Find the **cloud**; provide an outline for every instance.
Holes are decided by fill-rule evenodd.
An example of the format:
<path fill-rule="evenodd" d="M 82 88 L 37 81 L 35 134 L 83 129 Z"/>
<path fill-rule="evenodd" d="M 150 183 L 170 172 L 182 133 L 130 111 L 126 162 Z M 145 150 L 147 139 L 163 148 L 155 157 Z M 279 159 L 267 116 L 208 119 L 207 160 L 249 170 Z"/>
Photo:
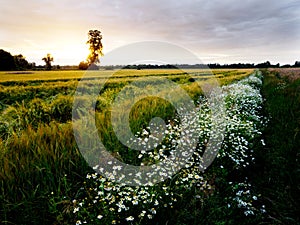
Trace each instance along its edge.
<path fill-rule="evenodd" d="M 92 1 L 64 0 L 57 2 L 46 0 L 34 0 L 22 1 L 14 0 L 8 1 L 0 0 L 0 12 L 1 30 L 0 41 L 1 47 L 22 48 L 27 44 L 25 40 L 30 40 L 37 45 L 44 46 L 50 46 L 49 49 L 61 46 L 58 42 L 72 40 L 72 45 L 76 41 L 84 44 L 87 31 L 92 28 L 102 30 L 105 52 L 127 43 L 150 40 L 167 41 L 187 47 L 199 55 L 205 55 L 209 58 L 222 55 L 232 61 L 245 59 L 248 55 L 249 60 L 260 60 L 264 57 L 269 56 L 284 60 L 296 60 L 297 54 L 294 49 L 299 43 L 300 37 L 299 18 L 300 5 L 299 1 L 293 0 L 280 1 L 266 0 L 246 0 L 242 1 L 230 0 L 213 0 L 209 1 L 199 0 L 188 0 L 182 1 L 166 0 L 162 1 L 154 0 L 150 1 L 132 0 L 128 1 L 114 0 L 96 0 Z"/>

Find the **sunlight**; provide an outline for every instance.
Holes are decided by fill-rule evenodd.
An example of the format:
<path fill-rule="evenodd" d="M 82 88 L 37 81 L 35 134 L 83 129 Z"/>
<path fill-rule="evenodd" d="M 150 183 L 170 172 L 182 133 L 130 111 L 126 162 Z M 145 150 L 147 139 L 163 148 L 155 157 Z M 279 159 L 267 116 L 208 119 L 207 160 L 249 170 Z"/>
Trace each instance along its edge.
<path fill-rule="evenodd" d="M 88 46 L 86 46 L 82 44 L 73 44 L 71 43 L 66 46 L 60 47 L 62 48 L 53 49 L 53 53 L 52 54 L 54 58 L 55 62 L 54 64 L 60 64 L 62 63 L 72 65 L 78 65 L 81 61 L 85 61 L 89 53 Z"/>

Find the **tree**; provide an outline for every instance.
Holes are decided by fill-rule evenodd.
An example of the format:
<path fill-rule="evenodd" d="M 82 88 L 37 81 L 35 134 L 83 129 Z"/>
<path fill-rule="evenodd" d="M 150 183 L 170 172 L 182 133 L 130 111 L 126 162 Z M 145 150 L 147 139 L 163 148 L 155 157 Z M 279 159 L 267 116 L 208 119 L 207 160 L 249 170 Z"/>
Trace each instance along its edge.
<path fill-rule="evenodd" d="M 43 62 L 44 60 L 46 64 L 46 70 L 51 70 L 52 68 L 51 62 L 55 61 L 54 60 L 52 56 L 50 56 L 52 55 L 48 53 L 43 59 L 42 57 Z"/>
<path fill-rule="evenodd" d="M 103 50 L 102 40 L 102 36 L 100 31 L 96 30 L 90 30 L 88 33 L 88 39 L 87 44 L 89 44 L 89 49 L 90 53 L 87 58 L 88 65 L 90 66 L 92 65 L 100 62 L 99 59 L 100 56 L 103 56 L 102 50 Z"/>
<path fill-rule="evenodd" d="M 20 55 L 15 55 L 14 58 L 14 60 L 16 67 L 17 70 L 24 70 L 29 68 L 29 64 L 28 62 L 22 54 L 18 54 Z"/>
<path fill-rule="evenodd" d="M 1 49 L 0 50 L 0 70 L 4 71 L 7 70 L 12 70 L 16 69 L 16 67 L 15 63 L 14 58 L 10 53 L 5 51 Z"/>
<path fill-rule="evenodd" d="M 267 68 L 271 67 L 271 63 L 269 61 L 265 61 L 267 62 L 261 63 L 256 65 L 257 68 Z"/>
<path fill-rule="evenodd" d="M 80 70 L 87 70 L 89 65 L 87 64 L 89 63 L 83 61 L 81 62 L 80 63 L 78 67 Z"/>

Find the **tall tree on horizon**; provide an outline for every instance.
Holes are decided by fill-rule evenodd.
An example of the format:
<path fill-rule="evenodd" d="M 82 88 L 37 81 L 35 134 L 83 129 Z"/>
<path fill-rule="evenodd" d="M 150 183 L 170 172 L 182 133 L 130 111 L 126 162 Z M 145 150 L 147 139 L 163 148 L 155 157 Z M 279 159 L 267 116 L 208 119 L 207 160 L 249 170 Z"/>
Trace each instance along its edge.
<path fill-rule="evenodd" d="M 102 37 L 101 32 L 98 30 L 90 30 L 88 33 L 88 39 L 87 44 L 89 44 L 89 49 L 90 53 L 87 58 L 88 65 L 90 66 L 93 64 L 99 63 L 100 62 L 99 59 L 100 56 L 103 56 L 102 49 L 103 51 Z"/>

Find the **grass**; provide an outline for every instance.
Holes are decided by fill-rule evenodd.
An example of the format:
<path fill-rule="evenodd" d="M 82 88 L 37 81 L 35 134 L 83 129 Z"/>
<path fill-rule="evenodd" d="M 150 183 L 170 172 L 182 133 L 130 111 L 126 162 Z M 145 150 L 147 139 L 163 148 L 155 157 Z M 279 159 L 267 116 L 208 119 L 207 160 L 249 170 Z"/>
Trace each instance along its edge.
<path fill-rule="evenodd" d="M 79 80 L 85 72 L 81 71 L 35 71 L 31 74 L 13 74 L 0 71 L 0 224 L 67 224 L 74 219 L 71 199 L 78 195 L 87 173 L 92 171 L 79 153 L 72 131 L 71 114 L 74 93 Z M 264 146 L 259 138 L 253 147 L 256 163 L 241 172 L 231 172 L 216 165 L 207 176 L 209 185 L 214 189 L 203 194 L 200 199 L 194 199 L 194 194 L 200 192 L 195 189 L 185 192 L 184 200 L 174 205 L 174 210 L 166 210 L 158 213 L 161 220 L 155 219 L 149 224 L 159 224 L 163 221 L 175 224 L 211 224 L 300 224 L 299 212 L 300 170 L 299 166 L 300 126 L 300 72 L 296 69 L 263 70 L 264 80 L 262 91 L 265 101 L 264 114 L 270 119 L 263 133 Z M 162 76 L 179 84 L 196 102 L 202 92 L 190 76 L 177 70 L 122 70 L 110 79 L 101 92 L 96 105 L 98 126 L 103 141 L 114 155 L 125 162 L 138 163 L 132 160 L 136 155 L 123 146 L 113 133 L 110 123 L 110 103 L 123 87 L 136 78 L 147 78 Z M 239 187 L 228 185 L 228 179 L 238 180 L 246 175 L 259 197 L 258 204 L 265 205 L 266 214 L 245 218 L 238 208 L 227 208 L 228 194 Z M 132 119 L 131 128 L 136 131 L 145 126 L 154 115 L 167 119 L 172 119 L 175 110 L 166 102 L 155 98 L 148 98 L 135 105 L 130 115 Z M 248 76 L 253 70 L 213 70 L 214 74 L 218 77 L 221 85 L 228 84 Z M 88 78 L 107 77 L 111 71 L 102 71 L 98 74 L 93 74 Z M 204 70 L 188 70 L 196 74 L 200 74 L 203 80 L 208 78 Z M 89 79 L 82 85 L 85 92 L 90 90 Z M 83 95 L 80 104 L 89 104 L 88 98 Z"/>
<path fill-rule="evenodd" d="M 0 82 L 15 82 L 28 81 L 32 82 L 41 81 L 49 81 L 53 80 L 55 81 L 60 80 L 81 79 L 87 71 L 74 70 L 70 70 L 64 71 L 59 70 L 57 71 L 33 71 L 19 72 L 21 71 L 13 72 L 0 72 Z M 110 76 L 113 72 L 115 77 L 120 78 L 124 77 L 126 78 L 130 77 L 153 76 L 162 75 L 168 76 L 173 75 L 185 74 L 185 71 L 192 73 L 196 73 L 207 74 L 206 70 L 190 69 L 185 69 L 184 71 L 179 69 L 165 69 L 139 70 L 124 69 L 120 70 L 115 70 L 93 71 L 88 71 L 89 78 L 104 78 Z M 216 75 L 226 76 L 229 75 L 239 75 L 244 73 L 248 73 L 252 71 L 252 69 L 226 70 L 219 69 L 221 70 L 215 70 L 212 72 Z"/>
<path fill-rule="evenodd" d="M 1 143 L 1 170 L 0 174 L 1 180 L 1 222 L 5 224 L 11 224 L 12 222 L 16 224 L 52 224 L 56 219 L 58 210 L 63 204 L 64 196 L 72 195 L 74 190 L 71 184 L 76 185 L 82 178 L 80 174 L 84 174 L 89 169 L 81 157 L 74 141 L 71 128 L 71 124 L 58 124 L 54 122 L 48 125 L 42 124 L 35 130 L 29 126 L 20 134 L 12 136 L 5 143 Z M 56 198 L 55 205 L 52 204 Z M 55 206 L 57 209 L 49 208 Z M 18 217 L 14 217 L 17 213 Z"/>
<path fill-rule="evenodd" d="M 269 116 L 270 120 L 264 134 L 265 145 L 263 149 L 256 150 L 258 161 L 254 171 L 253 179 L 257 187 L 261 192 L 268 214 L 266 219 L 266 223 L 271 224 L 300 224 L 300 218 L 299 214 L 300 204 L 300 185 L 300 168 L 299 163 L 300 157 L 299 153 L 300 141 L 300 69 L 282 69 L 276 70 L 273 69 L 269 70 L 264 70 L 264 84 L 262 92 L 266 100 L 265 107 L 265 114 Z"/>
<path fill-rule="evenodd" d="M 198 111 L 199 118 L 196 114 L 186 115 L 190 127 L 196 126 L 199 133 L 199 144 L 188 164 L 174 176 L 157 185 L 146 187 L 133 187 L 123 186 L 95 174 L 88 174 L 86 182 L 81 190 L 79 195 L 75 197 L 74 210 L 74 223 L 80 224 L 84 221 L 95 224 L 110 224 L 114 222 L 124 224 L 197 224 L 203 221 L 207 224 L 235 224 L 241 221 L 245 224 L 255 224 L 260 217 L 259 208 L 256 204 L 257 197 L 244 175 L 248 164 L 252 162 L 251 150 L 255 136 L 259 138 L 260 122 L 260 110 L 262 99 L 259 90 L 262 84 L 262 75 L 258 72 L 247 78 L 237 83 L 223 87 L 226 97 L 226 106 L 228 114 L 225 121 L 221 120 L 226 127 L 227 132 L 219 155 L 211 167 L 203 174 L 199 169 L 199 155 L 205 147 L 209 128 L 211 124 L 209 109 L 205 107 L 205 102 L 201 103 L 202 110 Z M 175 124 L 168 126 L 167 138 L 153 151 L 141 153 L 138 157 L 140 163 L 156 162 L 157 158 L 164 158 L 166 154 L 172 153 L 179 136 L 180 128 Z M 140 139 L 139 143 L 143 150 L 148 145 L 148 141 Z M 137 136 L 142 137 L 148 137 L 147 127 Z M 182 140 L 189 140 L 190 135 L 186 134 Z M 219 123 L 220 115 L 212 121 Z M 88 132 L 83 132 L 82 135 L 89 137 Z M 125 158 L 131 158 L 128 153 Z M 150 173 L 155 175 L 155 170 Z M 134 221 L 126 223 L 126 220 Z"/>
<path fill-rule="evenodd" d="M 72 216 L 69 209 L 70 201 L 76 194 L 85 177 L 86 173 L 91 171 L 78 151 L 74 138 L 70 121 L 74 93 L 79 80 L 83 75 L 84 71 L 35 71 L 30 74 L 13 74 L 5 72 L 0 72 L 0 187 L 1 191 L 0 200 L 0 224 L 69 224 L 65 220 L 68 215 Z M 102 121 L 101 135 L 106 144 L 112 152 L 120 152 L 120 157 L 127 161 L 128 153 L 112 133 L 108 118 L 110 114 L 109 105 L 119 91 L 129 82 L 138 77 L 162 76 L 179 84 L 189 93 L 192 99 L 196 101 L 202 93 L 200 88 L 196 84 L 191 77 L 181 71 L 175 70 L 122 70 L 109 80 L 99 97 L 96 106 L 98 121 Z M 147 99 L 135 106 L 140 111 L 133 111 L 131 115 L 133 121 L 131 125 L 133 129 L 137 130 L 147 124 L 153 115 L 169 119 L 174 111 L 168 103 L 159 100 Z M 226 84 L 243 78 L 250 74 L 253 70 L 214 70 L 215 74 L 218 76 L 220 84 Z M 92 72 L 89 78 L 93 79 L 98 77 L 106 78 L 112 71 L 102 71 L 98 73 Z M 201 75 L 203 79 L 208 79 L 206 71 L 190 70 L 190 72 Z M 88 99 L 82 95 L 81 104 L 88 104 Z M 88 79 L 84 86 L 86 91 L 90 90 Z"/>
<path fill-rule="evenodd" d="M 0 72 L 0 111 L 3 105 L 14 105 L 23 101 L 26 103 L 35 98 L 50 99 L 58 94 L 69 95 L 73 95 L 78 84 L 78 80 L 80 80 L 86 72 L 84 71 L 33 71 L 32 73 L 26 74 L 11 74 L 11 72 Z M 183 71 L 170 69 L 172 70 L 131 70 L 109 71 L 102 71 L 98 72 L 94 71 L 88 71 L 86 79 L 99 79 L 99 83 L 103 79 L 109 78 L 106 83 L 105 89 L 114 89 L 121 88 L 131 81 L 137 78 L 148 77 L 163 77 L 182 85 L 185 90 L 189 93 L 194 100 L 198 98 L 201 92 L 197 84 L 193 82 L 193 79 Z M 240 79 L 250 74 L 254 70 L 214 70 L 213 72 L 221 85 Z M 191 69 L 186 71 L 194 75 L 200 75 L 203 80 L 209 79 L 211 77 L 206 70 L 193 70 Z M 86 90 L 90 89 L 87 83 L 91 82 L 87 80 Z M 108 77 L 113 73 L 114 73 L 112 77 Z"/>

